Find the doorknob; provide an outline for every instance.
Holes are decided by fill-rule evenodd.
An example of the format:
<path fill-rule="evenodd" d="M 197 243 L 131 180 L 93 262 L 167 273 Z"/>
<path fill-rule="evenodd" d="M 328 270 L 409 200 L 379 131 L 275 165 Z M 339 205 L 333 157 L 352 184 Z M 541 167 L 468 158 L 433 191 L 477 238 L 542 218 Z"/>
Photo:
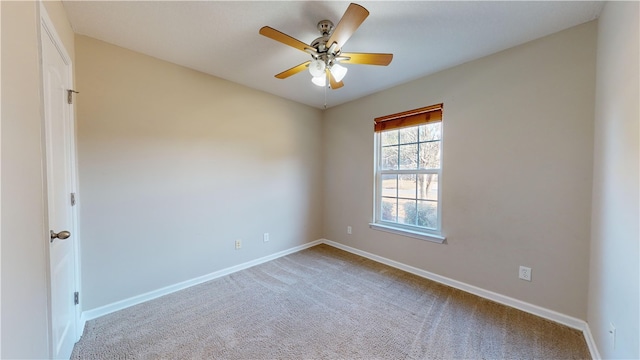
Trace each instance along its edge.
<path fill-rule="evenodd" d="M 50 230 L 50 235 L 51 241 L 49 242 L 52 242 L 57 238 L 61 240 L 63 240 L 69 238 L 71 235 L 72 234 L 68 231 L 62 231 L 58 233 L 56 233 L 52 230 Z"/>

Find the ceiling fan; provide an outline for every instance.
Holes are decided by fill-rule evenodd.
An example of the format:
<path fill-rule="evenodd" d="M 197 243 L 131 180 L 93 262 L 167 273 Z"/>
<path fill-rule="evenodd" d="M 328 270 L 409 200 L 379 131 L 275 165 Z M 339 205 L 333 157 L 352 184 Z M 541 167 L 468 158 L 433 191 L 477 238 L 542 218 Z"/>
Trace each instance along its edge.
<path fill-rule="evenodd" d="M 322 20 L 316 25 L 322 35 L 308 45 L 294 38 L 268 26 L 262 27 L 259 32 L 262 35 L 302 51 L 311 55 L 312 59 L 275 75 L 279 79 L 284 79 L 308 68 L 313 77 L 312 82 L 319 86 L 325 86 L 328 77 L 331 89 L 337 89 L 344 86 L 342 80 L 348 69 L 338 64 L 361 64 L 387 66 L 393 58 L 393 54 L 375 53 L 348 53 L 342 52 L 342 47 L 358 28 L 370 13 L 359 4 L 351 3 L 336 27 L 330 20 Z"/>

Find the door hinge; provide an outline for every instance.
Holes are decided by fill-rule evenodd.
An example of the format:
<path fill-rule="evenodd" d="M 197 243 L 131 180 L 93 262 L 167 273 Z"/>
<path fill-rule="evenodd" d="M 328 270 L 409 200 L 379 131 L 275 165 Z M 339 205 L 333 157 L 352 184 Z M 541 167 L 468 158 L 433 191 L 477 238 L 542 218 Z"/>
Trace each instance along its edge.
<path fill-rule="evenodd" d="M 75 193 L 71 193 L 70 196 L 70 200 L 71 206 L 75 206 L 76 204 L 76 195 Z"/>
<path fill-rule="evenodd" d="M 79 292 L 74 292 L 74 305 L 78 305 L 79 303 Z"/>
<path fill-rule="evenodd" d="M 73 104 L 73 93 L 78 93 L 80 92 L 70 89 L 68 89 L 67 92 L 67 100 L 68 104 Z"/>

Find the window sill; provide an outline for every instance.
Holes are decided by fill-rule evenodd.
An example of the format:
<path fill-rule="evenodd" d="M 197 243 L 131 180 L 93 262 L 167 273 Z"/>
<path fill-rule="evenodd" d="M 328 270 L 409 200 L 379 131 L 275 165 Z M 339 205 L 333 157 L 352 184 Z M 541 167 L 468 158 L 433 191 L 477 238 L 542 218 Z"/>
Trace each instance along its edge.
<path fill-rule="evenodd" d="M 443 244 L 447 238 L 440 235 L 420 232 L 404 229 L 394 227 L 375 223 L 370 223 L 369 226 L 372 229 L 391 233 L 395 234 L 433 242 Z"/>

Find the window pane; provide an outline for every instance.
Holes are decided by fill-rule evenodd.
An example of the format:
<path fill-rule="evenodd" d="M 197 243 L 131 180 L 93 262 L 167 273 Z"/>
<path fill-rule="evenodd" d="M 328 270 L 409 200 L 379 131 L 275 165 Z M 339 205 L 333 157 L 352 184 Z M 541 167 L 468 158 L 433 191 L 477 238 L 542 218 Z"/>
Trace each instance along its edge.
<path fill-rule="evenodd" d="M 417 213 L 417 209 L 416 200 L 403 200 L 401 199 L 397 201 L 399 206 L 398 215 L 398 223 L 401 223 L 411 225 L 416 225 Z"/>
<path fill-rule="evenodd" d="M 423 125 L 422 124 L 419 128 L 420 141 L 441 140 L 441 128 L 442 122 L 437 122 Z"/>
<path fill-rule="evenodd" d="M 417 176 L 417 198 L 425 200 L 431 200 L 438 201 L 438 174 L 421 174 Z"/>
<path fill-rule="evenodd" d="M 398 144 L 398 130 L 394 130 L 390 131 L 382 132 L 380 136 L 381 136 L 381 140 L 382 146 L 390 145 L 394 145 Z"/>
<path fill-rule="evenodd" d="M 377 160 L 376 172 L 377 178 L 380 183 L 376 185 L 377 199 L 376 219 L 388 225 L 397 224 L 397 229 L 434 230 L 439 230 L 437 225 L 441 222 L 438 217 L 439 205 L 439 175 L 441 164 L 440 158 L 442 151 L 441 141 L 442 133 L 442 122 L 437 122 L 404 128 L 384 131 L 377 134 L 378 144 L 377 154 L 381 157 Z"/>
<path fill-rule="evenodd" d="M 385 197 L 397 197 L 398 185 L 397 175 L 382 175 L 381 178 L 382 184 L 381 195 Z"/>
<path fill-rule="evenodd" d="M 418 127 L 408 127 L 410 128 L 406 128 L 398 130 L 399 134 L 400 144 L 413 143 L 419 142 L 418 141 Z"/>
<path fill-rule="evenodd" d="M 381 220 L 395 222 L 397 221 L 397 213 L 396 198 L 382 198 L 381 205 Z"/>
<path fill-rule="evenodd" d="M 423 227 L 431 228 L 435 229 L 437 224 L 437 202 L 429 201 L 418 201 L 417 208 L 417 225 Z"/>
<path fill-rule="evenodd" d="M 415 199 L 416 197 L 416 174 L 404 174 L 399 176 L 399 186 L 398 197 L 404 198 Z"/>
<path fill-rule="evenodd" d="M 421 169 L 436 169 L 440 167 L 440 140 L 435 142 L 419 143 L 420 159 L 420 163 L 419 165 Z"/>
<path fill-rule="evenodd" d="M 412 145 L 403 145 L 399 146 L 400 158 L 400 169 L 417 169 L 418 163 L 417 164 L 418 158 L 418 147 L 417 143 Z"/>
<path fill-rule="evenodd" d="M 383 170 L 393 170 L 398 169 L 398 146 L 390 146 L 388 147 L 383 147 L 381 155 L 381 161 L 380 165 Z"/>

